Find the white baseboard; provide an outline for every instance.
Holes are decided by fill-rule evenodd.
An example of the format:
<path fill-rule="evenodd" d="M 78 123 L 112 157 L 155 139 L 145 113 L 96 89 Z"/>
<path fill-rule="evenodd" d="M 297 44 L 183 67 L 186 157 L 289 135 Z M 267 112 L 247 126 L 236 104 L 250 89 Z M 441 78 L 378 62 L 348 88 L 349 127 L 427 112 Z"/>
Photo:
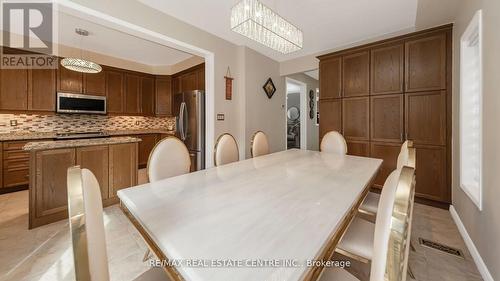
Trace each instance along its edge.
<path fill-rule="evenodd" d="M 464 240 L 467 247 L 484 281 L 494 281 L 494 280 L 482 258 L 474 244 L 466 229 L 461 220 L 453 205 L 450 205 L 450 212 L 453 219 L 458 228 L 461 235 Z"/>

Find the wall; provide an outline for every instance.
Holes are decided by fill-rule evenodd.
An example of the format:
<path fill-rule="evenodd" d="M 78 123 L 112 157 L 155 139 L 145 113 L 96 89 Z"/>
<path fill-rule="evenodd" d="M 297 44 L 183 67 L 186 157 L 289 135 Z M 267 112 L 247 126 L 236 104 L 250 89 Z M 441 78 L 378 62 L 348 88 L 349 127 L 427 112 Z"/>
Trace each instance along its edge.
<path fill-rule="evenodd" d="M 285 107 L 286 91 L 285 78 L 279 75 L 279 63 L 269 59 L 253 50 L 243 47 L 242 54 L 244 60 L 245 72 L 244 78 L 245 98 L 245 147 L 244 145 L 246 159 L 250 157 L 250 150 L 251 138 L 256 131 L 263 131 L 268 137 L 271 152 L 280 151 L 286 149 L 286 141 L 285 134 L 286 130 L 285 113 L 284 105 Z M 271 77 L 277 89 L 272 98 L 268 98 L 262 87 L 269 77 Z"/>
<path fill-rule="evenodd" d="M 72 132 L 95 131 L 105 130 L 109 131 L 118 130 L 160 129 L 161 130 L 175 130 L 175 119 L 170 117 L 154 117 L 132 116 L 117 116 L 97 115 L 75 114 L 61 114 L 49 115 L 27 114 L 0 114 L 0 134 L 17 133 L 29 133 Z M 10 126 L 11 119 L 17 121 L 17 126 Z"/>
<path fill-rule="evenodd" d="M 500 86 L 500 34 L 498 30 L 500 23 L 500 0 L 462 0 L 458 7 L 454 30 L 454 56 L 453 79 L 454 83 L 453 98 L 453 154 L 452 187 L 452 199 L 453 205 L 490 272 L 494 280 L 500 280 L 500 244 L 499 240 L 500 234 L 500 175 L 499 171 L 500 163 L 500 132 L 498 122 L 500 118 L 500 96 L 499 92 Z M 483 97 L 483 208 L 480 212 L 459 186 L 460 181 L 459 168 L 460 155 L 459 148 L 459 77 L 460 63 L 459 40 L 470 20 L 478 9 L 483 9 Z"/>
<path fill-rule="evenodd" d="M 309 112 L 304 112 L 307 116 L 306 121 L 307 119 L 306 127 L 307 125 L 307 150 L 319 150 L 319 126 L 316 126 L 316 114 L 313 119 L 309 119 Z M 296 73 L 298 74 L 287 75 L 287 77 L 297 80 L 306 84 L 307 95 L 309 95 L 309 91 L 312 90 L 316 93 L 316 89 L 319 88 L 319 81 L 305 74 L 301 73 Z M 316 102 L 314 102 L 314 112 L 316 112 L 317 108 Z M 307 102 L 309 99 L 307 96 Z"/>

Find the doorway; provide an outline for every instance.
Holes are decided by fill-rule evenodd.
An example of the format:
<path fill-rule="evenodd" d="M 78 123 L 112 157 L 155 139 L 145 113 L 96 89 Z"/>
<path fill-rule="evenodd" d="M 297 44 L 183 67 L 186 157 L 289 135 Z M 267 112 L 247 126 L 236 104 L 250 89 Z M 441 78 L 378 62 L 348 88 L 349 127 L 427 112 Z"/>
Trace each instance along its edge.
<path fill-rule="evenodd" d="M 285 113 L 286 131 L 285 138 L 286 136 L 287 149 L 291 149 L 295 148 L 300 149 L 307 149 L 307 128 L 306 124 L 307 100 L 307 85 L 300 81 L 287 77 L 286 78 L 286 109 Z"/>

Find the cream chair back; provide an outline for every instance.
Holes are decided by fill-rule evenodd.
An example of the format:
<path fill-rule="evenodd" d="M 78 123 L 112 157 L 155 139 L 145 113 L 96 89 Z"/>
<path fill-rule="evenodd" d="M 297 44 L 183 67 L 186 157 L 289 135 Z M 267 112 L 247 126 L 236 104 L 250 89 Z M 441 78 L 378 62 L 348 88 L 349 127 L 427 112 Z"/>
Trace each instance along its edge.
<path fill-rule="evenodd" d="M 415 149 L 413 146 L 413 142 L 408 140 L 402 144 L 400 152 L 397 159 L 397 169 L 401 169 L 403 166 L 407 166 L 415 168 Z"/>
<path fill-rule="evenodd" d="M 147 166 L 149 181 L 153 182 L 167 178 L 189 173 L 191 164 L 191 162 L 188 149 L 182 141 L 175 137 L 167 137 L 157 143 L 150 154 Z"/>
<path fill-rule="evenodd" d="M 335 131 L 330 131 L 324 135 L 321 141 L 320 147 L 320 151 L 323 152 L 329 153 L 346 154 L 347 152 L 347 146 L 346 142 L 344 138 L 339 132 Z"/>
<path fill-rule="evenodd" d="M 235 162 L 239 160 L 239 154 L 238 147 L 236 141 L 232 135 L 225 133 L 220 136 L 217 141 L 215 146 L 214 157 L 214 161 L 216 166 L 224 165 L 230 163 Z"/>
<path fill-rule="evenodd" d="M 253 136 L 251 144 L 251 153 L 252 157 L 256 157 L 264 155 L 269 154 L 269 146 L 268 139 L 266 135 L 266 134 L 261 131 L 257 131 Z"/>
<path fill-rule="evenodd" d="M 93 173 L 87 169 L 80 169 L 79 166 L 68 168 L 67 176 L 68 204 L 69 217 L 72 240 L 75 271 L 75 276 L 77 281 L 85 281 L 96 280 L 109 281 L 109 275 L 105 235 L 103 219 L 103 212 L 101 194 L 99 184 Z"/>

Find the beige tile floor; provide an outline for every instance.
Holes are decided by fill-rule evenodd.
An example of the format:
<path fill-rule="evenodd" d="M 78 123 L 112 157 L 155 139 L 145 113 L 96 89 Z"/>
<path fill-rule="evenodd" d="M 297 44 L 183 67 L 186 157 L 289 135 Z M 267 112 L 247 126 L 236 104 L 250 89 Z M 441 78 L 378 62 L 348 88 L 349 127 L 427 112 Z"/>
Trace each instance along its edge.
<path fill-rule="evenodd" d="M 23 191 L 9 194 L 0 195 L 0 280 L 33 281 L 39 281 L 74 280 L 73 263 L 71 243 L 68 224 L 65 220 L 31 230 L 27 230 L 28 218 L 28 191 Z M 411 253 L 410 262 L 417 280 L 422 281 L 471 281 L 482 280 L 448 212 L 443 210 L 416 204 L 414 221 L 413 238 L 416 251 Z M 116 205 L 105 209 L 104 220 L 106 230 L 107 246 L 111 280 L 123 281 L 132 280 L 148 269 L 148 265 L 142 262 L 142 257 L 146 247 L 139 234 Z M 417 237 L 422 237 L 446 244 L 462 250 L 465 255 L 465 259 L 461 259 L 419 246 Z"/>

